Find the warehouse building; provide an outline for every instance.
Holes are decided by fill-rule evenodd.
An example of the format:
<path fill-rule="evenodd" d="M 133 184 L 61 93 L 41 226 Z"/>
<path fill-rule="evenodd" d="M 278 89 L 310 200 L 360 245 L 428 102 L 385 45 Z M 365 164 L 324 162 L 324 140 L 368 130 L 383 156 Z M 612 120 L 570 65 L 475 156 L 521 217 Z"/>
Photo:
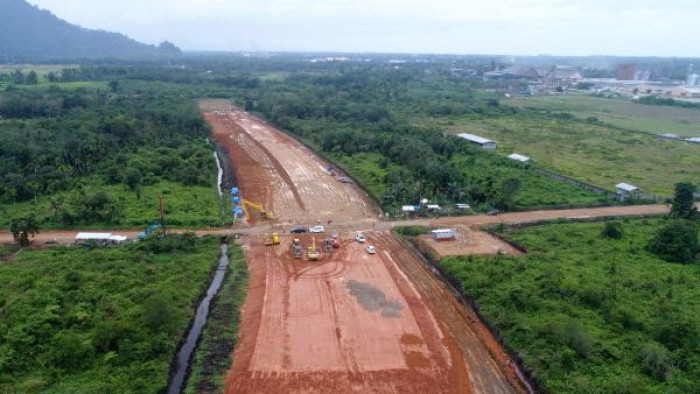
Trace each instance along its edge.
<path fill-rule="evenodd" d="M 462 133 L 457 135 L 459 137 L 468 141 L 485 149 L 496 149 L 497 145 L 495 141 L 484 138 L 473 134 L 466 133 Z"/>

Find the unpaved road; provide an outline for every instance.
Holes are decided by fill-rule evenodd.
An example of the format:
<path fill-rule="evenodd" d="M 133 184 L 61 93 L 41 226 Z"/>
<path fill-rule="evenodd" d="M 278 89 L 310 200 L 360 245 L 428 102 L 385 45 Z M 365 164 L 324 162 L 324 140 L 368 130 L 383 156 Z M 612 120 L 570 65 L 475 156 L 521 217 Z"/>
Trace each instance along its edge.
<path fill-rule="evenodd" d="M 377 217 L 374 204 L 359 188 L 340 182 L 326 170 L 332 166 L 302 144 L 257 118 L 245 112 L 235 110 L 228 112 L 213 112 L 204 114 L 205 119 L 212 127 L 213 138 L 228 151 L 231 166 L 235 171 L 242 197 L 246 199 L 263 205 L 275 214 L 275 223 L 285 225 L 300 223 L 325 223 L 329 220 L 344 220 Z"/>
<path fill-rule="evenodd" d="M 414 225 L 439 226 L 468 226 L 472 228 L 482 225 L 503 223 L 508 224 L 529 223 L 556 219 L 561 218 L 570 219 L 664 215 L 670 211 L 667 205 L 635 205 L 598 208 L 587 208 L 560 210 L 550 210 L 507 213 L 496 216 L 479 215 L 458 217 L 448 217 L 436 219 L 424 219 L 388 221 L 369 218 L 337 220 L 331 225 L 325 225 L 327 231 L 345 232 L 379 230 L 387 230 L 397 226 Z M 258 225 L 245 228 L 200 230 L 194 231 L 200 236 L 212 234 L 217 235 L 228 235 L 236 233 L 249 234 L 256 234 L 274 231 L 283 231 L 290 226 L 274 223 L 259 223 Z M 33 240 L 34 245 L 40 245 L 49 243 L 72 244 L 79 230 L 60 231 L 56 230 L 47 230 L 40 233 Z M 96 232 L 109 232 L 134 238 L 140 230 L 106 230 L 90 230 Z M 14 244 L 12 234 L 6 231 L 0 231 L 0 244 Z M 188 231 L 181 229 L 173 229 L 170 231 L 181 232 Z M 700 204 L 695 204 L 700 208 Z"/>

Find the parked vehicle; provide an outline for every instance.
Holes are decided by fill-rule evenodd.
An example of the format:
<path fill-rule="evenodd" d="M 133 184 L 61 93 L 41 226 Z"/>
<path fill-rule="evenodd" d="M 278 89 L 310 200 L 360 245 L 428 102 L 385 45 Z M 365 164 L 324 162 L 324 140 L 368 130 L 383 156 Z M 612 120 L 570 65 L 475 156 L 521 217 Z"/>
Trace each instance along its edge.
<path fill-rule="evenodd" d="M 376 252 L 374 246 L 370 245 L 368 245 L 365 249 L 368 254 L 375 254 Z"/>
<path fill-rule="evenodd" d="M 290 233 L 306 233 L 307 231 L 306 227 L 300 226 L 296 226 L 290 230 Z"/>
<path fill-rule="evenodd" d="M 493 209 L 487 213 L 490 216 L 496 216 L 500 214 L 501 212 L 501 211 L 497 209 Z"/>
<path fill-rule="evenodd" d="M 364 234 L 362 233 L 358 233 L 355 238 L 357 242 L 361 243 L 365 243 L 366 240 Z"/>
<path fill-rule="evenodd" d="M 324 233 L 325 229 L 324 226 L 317 225 L 317 226 L 310 227 L 308 230 L 308 232 L 313 233 Z"/>

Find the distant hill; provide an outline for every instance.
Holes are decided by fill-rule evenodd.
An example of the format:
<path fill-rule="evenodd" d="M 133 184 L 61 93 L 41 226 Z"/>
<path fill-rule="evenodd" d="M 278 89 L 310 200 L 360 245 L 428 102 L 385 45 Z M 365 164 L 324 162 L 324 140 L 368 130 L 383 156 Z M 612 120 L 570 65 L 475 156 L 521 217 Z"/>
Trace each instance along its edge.
<path fill-rule="evenodd" d="M 122 34 L 98 30 L 85 29 L 60 19 L 48 11 L 39 9 L 23 0 L 0 0 L 0 62 L 7 61 L 90 58 L 138 58 L 171 57 L 182 55 L 180 49 L 168 42 L 164 42 L 157 46 L 140 43 Z"/>

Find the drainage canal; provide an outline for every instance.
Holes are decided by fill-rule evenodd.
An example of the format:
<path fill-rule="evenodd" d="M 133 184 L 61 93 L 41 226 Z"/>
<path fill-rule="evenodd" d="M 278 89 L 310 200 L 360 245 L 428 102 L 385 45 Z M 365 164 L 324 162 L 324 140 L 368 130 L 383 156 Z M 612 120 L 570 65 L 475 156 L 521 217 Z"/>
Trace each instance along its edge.
<path fill-rule="evenodd" d="M 167 391 L 168 394 L 179 394 L 182 392 L 189 370 L 191 360 L 200 336 L 209 314 L 211 301 L 218 292 L 226 273 L 229 264 L 228 255 L 228 245 L 221 243 L 221 255 L 217 270 L 211 282 L 206 295 L 202 300 L 197 309 L 194 321 L 178 354 L 175 367 L 175 371 L 171 378 Z"/>

